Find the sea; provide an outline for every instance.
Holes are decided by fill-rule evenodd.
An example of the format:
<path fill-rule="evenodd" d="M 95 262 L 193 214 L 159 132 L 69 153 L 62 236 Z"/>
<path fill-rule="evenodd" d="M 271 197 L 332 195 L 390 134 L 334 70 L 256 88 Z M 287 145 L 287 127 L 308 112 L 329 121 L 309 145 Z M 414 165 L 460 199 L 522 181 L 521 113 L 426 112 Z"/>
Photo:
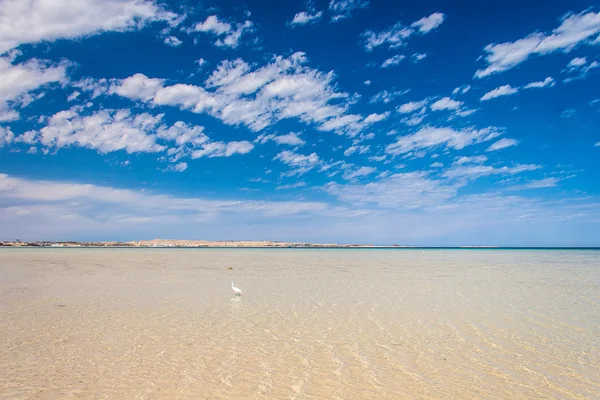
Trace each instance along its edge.
<path fill-rule="evenodd" d="M 600 251 L 592 249 L 255 249 L 1 248 L 0 253 L 0 399 L 600 399 Z M 231 281 L 243 291 L 240 297 L 233 293 Z"/>

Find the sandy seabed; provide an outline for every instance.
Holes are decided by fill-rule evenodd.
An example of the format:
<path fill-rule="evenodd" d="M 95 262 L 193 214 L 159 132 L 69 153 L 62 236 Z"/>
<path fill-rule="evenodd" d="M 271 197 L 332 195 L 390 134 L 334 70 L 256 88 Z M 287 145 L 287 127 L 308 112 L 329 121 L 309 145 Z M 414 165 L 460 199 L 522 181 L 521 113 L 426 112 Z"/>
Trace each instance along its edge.
<path fill-rule="evenodd" d="M 0 399 L 264 399 L 600 399 L 600 251 L 418 250 L 156 249 L 0 249 Z M 231 280 L 244 291 L 242 297 L 232 296 Z"/>

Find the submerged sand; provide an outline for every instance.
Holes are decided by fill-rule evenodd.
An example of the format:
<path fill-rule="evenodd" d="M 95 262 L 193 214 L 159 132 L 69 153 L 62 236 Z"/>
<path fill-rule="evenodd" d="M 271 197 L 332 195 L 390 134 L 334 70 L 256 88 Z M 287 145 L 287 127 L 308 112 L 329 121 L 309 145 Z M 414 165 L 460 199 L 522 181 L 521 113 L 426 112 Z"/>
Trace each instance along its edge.
<path fill-rule="evenodd" d="M 0 398 L 55 399 L 253 398 L 340 399 L 443 399 L 458 398 L 507 399 L 525 398 L 598 399 L 600 395 L 600 251 L 408 250 L 100 249 L 0 249 Z M 230 281 L 245 291 L 241 297 L 232 296 Z"/>

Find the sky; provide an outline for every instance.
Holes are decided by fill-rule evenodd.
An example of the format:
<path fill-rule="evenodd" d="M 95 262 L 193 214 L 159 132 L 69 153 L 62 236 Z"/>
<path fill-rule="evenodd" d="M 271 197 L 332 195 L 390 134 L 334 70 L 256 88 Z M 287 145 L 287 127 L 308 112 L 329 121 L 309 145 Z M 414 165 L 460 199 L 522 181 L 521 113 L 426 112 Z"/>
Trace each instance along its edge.
<path fill-rule="evenodd" d="M 266 240 L 435 246 L 476 245 L 525 246 L 600 246 L 600 9 L 594 1 L 451 1 L 393 2 L 378 0 L 282 1 L 0 0 L 0 240 L 138 240 L 145 239 Z"/>

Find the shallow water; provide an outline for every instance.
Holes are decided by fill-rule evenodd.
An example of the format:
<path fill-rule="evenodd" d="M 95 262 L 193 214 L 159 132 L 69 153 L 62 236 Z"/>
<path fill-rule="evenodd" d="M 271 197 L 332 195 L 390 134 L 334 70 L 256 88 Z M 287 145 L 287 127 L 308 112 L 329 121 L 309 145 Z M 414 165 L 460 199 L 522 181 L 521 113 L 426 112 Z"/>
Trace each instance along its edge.
<path fill-rule="evenodd" d="M 0 398 L 67 399 L 152 398 L 431 399 L 600 398 L 600 251 L 395 250 L 175 249 L 0 249 Z M 233 296 L 230 281 L 243 290 L 243 296 Z"/>

